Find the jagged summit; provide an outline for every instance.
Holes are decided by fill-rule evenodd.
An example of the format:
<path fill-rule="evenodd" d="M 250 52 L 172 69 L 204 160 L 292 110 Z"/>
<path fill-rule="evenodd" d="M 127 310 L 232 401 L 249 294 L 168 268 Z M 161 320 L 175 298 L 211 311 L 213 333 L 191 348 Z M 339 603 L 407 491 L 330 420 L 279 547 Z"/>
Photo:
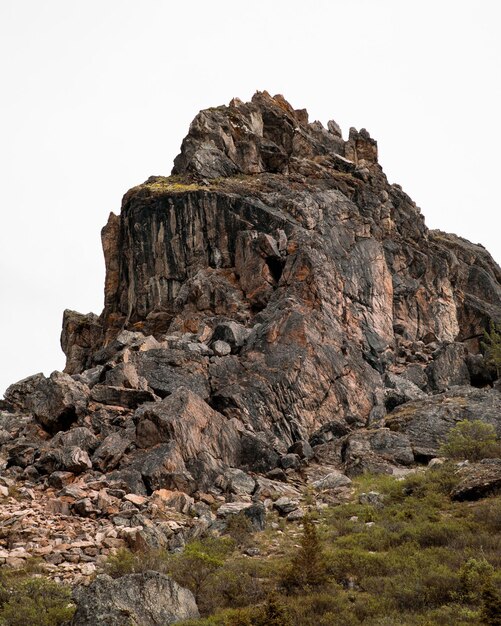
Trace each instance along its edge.
<path fill-rule="evenodd" d="M 344 158 L 357 165 L 360 161 L 377 163 L 377 145 L 364 128 L 360 133 L 352 128 L 347 142 L 343 141 L 340 128 L 336 122 L 330 121 L 326 130 L 320 122 L 308 123 L 308 114 L 305 109 L 295 110 L 280 94 L 272 97 L 265 91 L 256 93 L 248 104 L 236 98 L 228 105 L 201 111 L 192 122 L 187 136 L 182 143 L 181 152 L 175 159 L 172 175 L 187 174 L 209 179 L 234 176 L 238 174 L 257 174 L 265 172 L 283 174 L 304 173 L 306 169 L 318 173 L 322 167 L 335 167 Z"/>

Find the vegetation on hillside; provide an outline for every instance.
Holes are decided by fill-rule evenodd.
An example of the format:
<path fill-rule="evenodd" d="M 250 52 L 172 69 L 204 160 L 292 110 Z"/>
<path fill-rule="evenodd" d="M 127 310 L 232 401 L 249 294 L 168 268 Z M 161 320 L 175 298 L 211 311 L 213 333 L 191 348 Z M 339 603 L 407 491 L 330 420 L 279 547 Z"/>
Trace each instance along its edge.
<path fill-rule="evenodd" d="M 457 480 L 453 463 L 410 474 L 403 481 L 390 476 L 363 476 L 357 479 L 354 500 L 347 504 L 312 511 L 299 526 L 276 520 L 275 527 L 252 536 L 254 550 L 249 550 L 249 540 L 239 549 L 236 540 L 227 537 L 196 540 L 181 554 L 154 553 L 132 555 L 124 550 L 108 563 L 108 572 L 116 576 L 131 567 L 135 572 L 154 567 L 172 576 L 195 593 L 203 618 L 184 622 L 182 626 L 257 626 L 273 624 L 277 626 L 403 626 L 498 624 L 497 609 L 501 600 L 501 498 L 495 497 L 474 503 L 452 502 L 448 494 Z M 358 495 L 372 491 L 369 505 Z"/>

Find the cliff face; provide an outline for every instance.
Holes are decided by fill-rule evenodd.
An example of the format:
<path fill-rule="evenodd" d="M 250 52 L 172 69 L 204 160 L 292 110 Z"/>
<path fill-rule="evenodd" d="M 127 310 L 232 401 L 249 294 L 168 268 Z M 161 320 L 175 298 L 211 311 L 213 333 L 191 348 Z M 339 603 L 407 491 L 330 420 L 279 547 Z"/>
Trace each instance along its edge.
<path fill-rule="evenodd" d="M 501 318 L 501 271 L 485 250 L 455 236 L 428 230 L 418 208 L 399 186 L 389 184 L 377 160 L 377 144 L 366 131 L 351 131 L 345 142 L 336 123 L 309 123 L 307 112 L 294 110 L 281 96 L 271 97 L 265 92 L 256 94 L 250 104 L 234 100 L 227 106 L 200 112 L 191 125 L 170 178 L 154 177 L 125 194 L 120 216 L 111 215 L 102 235 L 107 267 L 105 308 L 99 320 L 66 314 L 62 345 L 68 357 L 67 372 L 73 375 L 106 360 L 121 329 L 136 330 L 164 342 L 157 352 L 139 352 L 130 359 L 139 374 L 160 396 L 168 392 L 152 383 L 152 362 L 196 393 L 227 418 L 235 418 L 282 452 L 296 439 L 305 439 L 332 419 L 362 426 L 373 423 L 386 415 L 386 376 L 392 373 L 422 380 L 421 389 L 433 389 L 433 365 L 438 347 L 461 341 L 462 358 L 478 351 L 478 339 L 489 320 Z M 218 355 L 211 349 L 218 338 L 231 346 L 231 353 Z M 463 370 L 463 377 L 453 382 L 470 382 Z"/>

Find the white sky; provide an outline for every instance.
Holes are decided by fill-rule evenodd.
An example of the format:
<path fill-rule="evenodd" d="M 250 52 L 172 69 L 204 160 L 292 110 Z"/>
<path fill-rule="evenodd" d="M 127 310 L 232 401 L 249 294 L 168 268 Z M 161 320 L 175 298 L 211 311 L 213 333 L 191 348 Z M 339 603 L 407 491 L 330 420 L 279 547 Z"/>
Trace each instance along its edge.
<path fill-rule="evenodd" d="M 0 257 L 1 331 L 0 392 L 9 384 L 40 370 L 46 374 L 65 365 L 58 345 L 63 309 L 100 313 L 103 305 L 104 269 L 99 235 L 110 211 L 119 212 L 122 194 L 154 173 L 167 175 L 191 120 L 200 109 L 226 103 L 234 96 L 248 100 L 256 89 L 283 94 L 295 108 L 307 107 L 311 121 L 336 119 L 346 136 L 350 126 L 366 127 L 379 144 L 380 160 L 391 182 L 398 182 L 421 208 L 430 227 L 454 232 L 486 247 L 501 262 L 499 178 L 501 135 L 501 47 L 499 29 L 501 7 L 498 0 L 252 0 L 183 0 L 0 0 L 0 165 L 1 199 Z"/>

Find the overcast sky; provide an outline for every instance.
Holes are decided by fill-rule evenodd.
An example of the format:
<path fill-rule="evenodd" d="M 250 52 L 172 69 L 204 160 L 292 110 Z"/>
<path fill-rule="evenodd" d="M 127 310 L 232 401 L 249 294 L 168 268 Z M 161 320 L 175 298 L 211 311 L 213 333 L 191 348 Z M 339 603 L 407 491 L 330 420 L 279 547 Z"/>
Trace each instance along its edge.
<path fill-rule="evenodd" d="M 302 0 L 183 0 L 0 0 L 1 104 L 0 133 L 1 224 L 0 239 L 1 338 L 0 395 L 7 385 L 33 373 L 64 368 L 64 358 L 58 344 L 64 308 L 100 313 L 103 305 L 104 267 L 99 235 L 110 211 L 119 212 L 122 194 L 152 174 L 168 175 L 190 122 L 200 109 L 227 103 L 234 95 L 248 100 L 256 89 L 283 94 L 295 108 L 308 108 L 310 121 L 336 119 L 346 139 L 349 127 L 366 127 L 379 144 L 380 161 L 390 181 L 399 183 L 421 208 L 429 227 L 450 231 L 486 246 L 497 260 L 501 261 L 499 180 L 501 135 L 499 0 Z"/>

